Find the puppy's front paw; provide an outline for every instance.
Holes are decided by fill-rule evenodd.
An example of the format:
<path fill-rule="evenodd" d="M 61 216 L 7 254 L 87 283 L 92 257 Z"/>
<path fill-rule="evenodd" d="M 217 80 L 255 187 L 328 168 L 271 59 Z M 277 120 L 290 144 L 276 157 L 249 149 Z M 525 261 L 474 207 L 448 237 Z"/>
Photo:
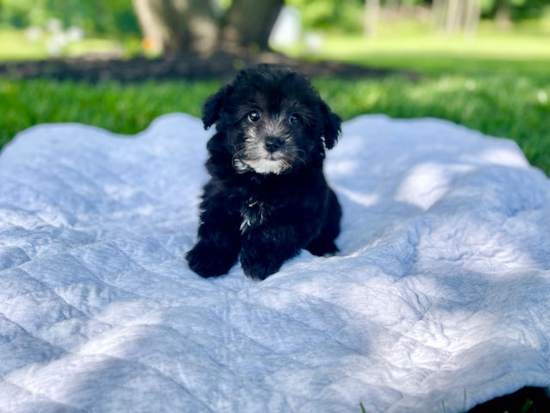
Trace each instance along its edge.
<path fill-rule="evenodd" d="M 258 280 L 263 280 L 269 276 L 277 272 L 283 264 L 284 260 L 275 257 L 260 253 L 253 249 L 243 249 L 241 252 L 240 260 L 244 273 L 250 278 Z"/>
<path fill-rule="evenodd" d="M 186 255 L 186 258 L 188 262 L 189 268 L 199 275 L 205 278 L 223 275 L 227 273 L 233 265 L 236 258 L 228 256 L 226 252 L 221 250 L 214 245 L 200 240 Z"/>

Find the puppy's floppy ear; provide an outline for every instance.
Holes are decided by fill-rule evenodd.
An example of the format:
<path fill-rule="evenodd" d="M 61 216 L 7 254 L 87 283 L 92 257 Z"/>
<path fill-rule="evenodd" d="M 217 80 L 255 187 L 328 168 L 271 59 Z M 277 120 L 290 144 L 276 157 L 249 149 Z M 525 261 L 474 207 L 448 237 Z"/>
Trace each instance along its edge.
<path fill-rule="evenodd" d="M 321 110 L 323 117 L 324 127 L 323 132 L 324 142 L 327 149 L 332 149 L 336 144 L 340 134 L 341 128 L 341 118 L 333 112 L 325 102 L 321 101 Z"/>
<path fill-rule="evenodd" d="M 219 118 L 222 110 L 225 105 L 228 98 L 232 91 L 232 85 L 226 85 L 220 89 L 217 93 L 207 98 L 204 104 L 202 112 L 202 119 L 205 130 L 211 127 Z"/>

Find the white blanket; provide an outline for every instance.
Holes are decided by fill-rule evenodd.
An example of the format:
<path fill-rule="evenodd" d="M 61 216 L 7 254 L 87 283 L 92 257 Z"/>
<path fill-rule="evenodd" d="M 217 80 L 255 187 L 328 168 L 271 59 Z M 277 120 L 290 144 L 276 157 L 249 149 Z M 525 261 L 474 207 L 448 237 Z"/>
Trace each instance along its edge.
<path fill-rule="evenodd" d="M 528 164 L 515 142 L 487 137 L 443 120 L 392 120 L 383 116 L 364 116 L 345 123 L 340 144 L 329 153 L 325 171 L 342 204 L 344 213 L 337 257 L 319 258 L 305 252 L 284 265 L 280 272 L 259 283 L 247 279 L 237 264 L 226 277 L 204 280 L 189 270 L 183 257 L 197 236 L 199 194 L 208 177 L 203 166 L 208 136 L 198 119 L 176 113 L 156 120 L 150 128 L 135 137 L 118 136 L 97 128 L 74 124 L 40 125 L 21 133 L 0 155 L 0 412 L 361 412 L 360 402 L 368 412 L 458 412 L 525 386 L 550 386 L 550 188 L 548 177 Z"/>

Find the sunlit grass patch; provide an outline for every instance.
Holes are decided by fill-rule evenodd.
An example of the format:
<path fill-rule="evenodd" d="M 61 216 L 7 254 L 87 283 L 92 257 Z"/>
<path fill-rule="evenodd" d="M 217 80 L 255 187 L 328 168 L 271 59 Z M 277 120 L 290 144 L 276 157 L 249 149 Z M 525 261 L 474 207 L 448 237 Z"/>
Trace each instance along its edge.
<path fill-rule="evenodd" d="M 496 29 L 494 23 L 484 22 L 481 26 L 477 36 L 474 40 L 461 35 L 448 36 L 435 32 L 427 23 L 421 24 L 407 21 L 391 24 L 381 23 L 379 36 L 375 39 L 366 39 L 359 34 L 351 35 L 332 33 L 324 36 L 321 49 L 309 54 L 304 44 L 288 50 L 290 54 L 316 60 L 321 59 L 336 60 L 376 67 L 407 69 L 431 74 L 452 73 L 505 73 L 548 74 L 550 63 L 550 43 L 546 40 L 549 34 L 542 28 L 538 28 L 544 21 L 533 22 L 515 26 L 513 30 L 505 31 Z"/>
<path fill-rule="evenodd" d="M 9 28 L 5 26 L 0 26 L 0 61 L 11 61 L 34 60 L 45 59 L 51 57 L 46 46 L 46 39 L 48 35 L 44 34 L 38 41 L 31 41 L 25 37 L 25 30 Z M 63 51 L 62 56 L 68 57 L 97 52 L 110 52 L 115 51 L 123 54 L 121 43 L 115 40 L 98 38 L 84 38 L 83 40 L 67 45 Z"/>

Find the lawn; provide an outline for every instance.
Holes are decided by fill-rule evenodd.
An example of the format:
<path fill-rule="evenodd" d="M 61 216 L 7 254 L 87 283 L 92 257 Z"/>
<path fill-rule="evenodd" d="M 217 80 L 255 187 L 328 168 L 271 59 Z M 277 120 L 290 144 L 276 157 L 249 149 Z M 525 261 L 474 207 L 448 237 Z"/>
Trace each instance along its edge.
<path fill-rule="evenodd" d="M 345 120 L 365 113 L 383 113 L 393 117 L 409 118 L 430 116 L 447 119 L 494 136 L 513 138 L 518 142 L 531 163 L 550 173 L 550 76 L 539 75 L 527 76 L 501 73 L 497 75 L 478 75 L 449 74 L 427 75 L 414 82 L 398 75 L 382 79 L 349 80 L 339 79 L 318 79 L 314 82 L 321 94 Z M 34 124 L 49 122 L 79 122 L 99 126 L 119 133 L 132 134 L 144 129 L 157 116 L 170 112 L 186 112 L 199 117 L 202 102 L 221 85 L 218 81 L 196 82 L 176 81 L 157 83 L 153 81 L 123 85 L 113 82 L 91 84 L 42 80 L 13 81 L 0 79 L 0 145 L 5 144 L 17 133 Z"/>
<path fill-rule="evenodd" d="M 459 34 L 448 36 L 436 32 L 428 25 L 408 20 L 396 23 L 384 23 L 380 25 L 378 37 L 374 40 L 366 39 L 360 35 L 332 34 L 324 38 L 321 49 L 312 54 L 308 53 L 304 44 L 285 50 L 288 54 L 316 59 L 337 60 L 377 67 L 408 69 L 426 74 L 459 73 L 464 74 L 487 73 L 508 73 L 528 75 L 535 74 L 550 75 L 550 17 L 539 21 L 522 23 L 509 30 L 499 30 L 492 22 L 482 22 L 476 40 L 466 38 Z"/>
<path fill-rule="evenodd" d="M 500 36 L 494 35 L 482 37 L 475 41 L 470 41 L 461 37 L 448 38 L 432 36 L 414 36 L 398 39 L 390 38 L 370 41 L 358 36 L 334 36 L 327 38 L 322 49 L 315 57 L 330 60 L 337 60 L 376 67 L 409 69 L 429 74 L 438 74 L 442 72 L 479 73 L 503 73 L 548 74 L 550 61 L 550 41 L 532 36 L 514 36 L 504 34 Z M 300 54 L 299 48 L 292 54 Z"/>

